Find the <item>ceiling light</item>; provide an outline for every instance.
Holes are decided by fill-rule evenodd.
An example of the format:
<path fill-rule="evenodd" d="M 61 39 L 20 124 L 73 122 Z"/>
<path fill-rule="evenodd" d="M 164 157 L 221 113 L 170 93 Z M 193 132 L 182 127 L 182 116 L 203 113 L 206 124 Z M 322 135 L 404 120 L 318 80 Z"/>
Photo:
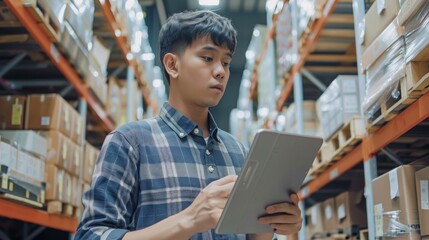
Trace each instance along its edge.
<path fill-rule="evenodd" d="M 219 4 L 219 0 L 199 0 L 199 4 L 202 6 L 218 6 Z"/>

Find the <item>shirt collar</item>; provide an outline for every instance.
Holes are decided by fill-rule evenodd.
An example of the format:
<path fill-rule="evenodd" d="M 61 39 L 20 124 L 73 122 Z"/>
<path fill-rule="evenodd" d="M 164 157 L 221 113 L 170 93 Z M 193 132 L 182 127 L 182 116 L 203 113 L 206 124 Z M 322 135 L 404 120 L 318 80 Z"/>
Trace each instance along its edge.
<path fill-rule="evenodd" d="M 198 125 L 192 121 L 175 109 L 167 102 L 165 102 L 160 110 L 159 116 L 180 138 L 184 138 L 194 130 Z M 220 142 L 218 135 L 218 127 L 211 113 L 209 111 L 208 117 L 210 132 L 209 134 L 217 141 Z"/>

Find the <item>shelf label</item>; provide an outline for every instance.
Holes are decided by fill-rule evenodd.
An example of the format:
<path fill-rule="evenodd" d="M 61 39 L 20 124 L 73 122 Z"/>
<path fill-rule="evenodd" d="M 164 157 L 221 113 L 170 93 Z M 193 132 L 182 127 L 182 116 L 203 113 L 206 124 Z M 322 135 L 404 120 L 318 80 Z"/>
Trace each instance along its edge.
<path fill-rule="evenodd" d="M 55 44 L 51 44 L 50 51 L 50 52 L 54 59 L 57 63 L 60 61 L 60 56 L 59 52 L 55 46 L 53 45 Z"/>
<path fill-rule="evenodd" d="M 332 218 L 332 211 L 331 206 L 326 206 L 325 209 L 325 219 L 329 220 L 330 219 Z"/>
<path fill-rule="evenodd" d="M 421 209 L 424 210 L 429 210 L 429 194 L 428 190 L 429 180 L 420 180 L 420 184 L 421 198 Z"/>
<path fill-rule="evenodd" d="M 20 125 L 21 123 L 21 119 L 23 111 L 23 107 L 22 104 L 17 103 L 19 104 L 14 104 L 12 110 L 12 117 L 11 124 L 14 125 Z"/>
<path fill-rule="evenodd" d="M 10 182 L 9 185 L 9 191 L 12 192 L 13 192 L 14 188 L 13 182 Z"/>
<path fill-rule="evenodd" d="M 7 189 L 8 178 L 7 174 L 2 174 L 2 184 L 1 186 L 3 189 Z"/>
<path fill-rule="evenodd" d="M 331 171 L 329 177 L 330 175 L 330 180 L 332 180 L 338 177 L 339 173 L 338 168 L 335 168 L 335 169 Z"/>
<path fill-rule="evenodd" d="M 389 172 L 390 192 L 390 198 L 393 199 L 397 197 L 399 197 L 399 188 L 398 179 L 397 170 L 395 169 Z"/>
<path fill-rule="evenodd" d="M 341 204 L 338 208 L 338 217 L 341 221 L 342 220 L 347 217 L 346 216 L 345 208 L 344 204 Z"/>
<path fill-rule="evenodd" d="M 374 206 L 375 219 L 375 223 L 376 233 L 375 232 L 376 237 L 383 237 L 384 234 L 383 229 L 383 208 L 382 204 L 378 204 Z"/>
<path fill-rule="evenodd" d="M 26 198 L 29 199 L 30 195 L 29 191 L 27 189 L 26 191 Z"/>

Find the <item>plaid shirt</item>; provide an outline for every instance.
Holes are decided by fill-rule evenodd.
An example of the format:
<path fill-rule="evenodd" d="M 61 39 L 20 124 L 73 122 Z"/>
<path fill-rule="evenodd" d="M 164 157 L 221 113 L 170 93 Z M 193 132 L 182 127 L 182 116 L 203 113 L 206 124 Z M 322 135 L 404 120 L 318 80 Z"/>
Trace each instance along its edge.
<path fill-rule="evenodd" d="M 162 108 L 159 116 L 152 119 L 127 124 L 107 135 L 94 170 L 91 187 L 83 196 L 84 212 L 74 239 L 121 239 L 126 232 L 145 228 L 181 211 L 188 207 L 203 188 L 211 182 L 227 175 L 238 174 L 245 159 L 246 151 L 242 144 L 227 133 L 218 128 L 211 114 L 209 114 L 209 138 L 207 144 L 203 137 L 201 128 L 173 108 L 166 102 Z M 213 230 L 194 235 L 191 239 L 245 239 L 245 235 L 216 235 Z"/>

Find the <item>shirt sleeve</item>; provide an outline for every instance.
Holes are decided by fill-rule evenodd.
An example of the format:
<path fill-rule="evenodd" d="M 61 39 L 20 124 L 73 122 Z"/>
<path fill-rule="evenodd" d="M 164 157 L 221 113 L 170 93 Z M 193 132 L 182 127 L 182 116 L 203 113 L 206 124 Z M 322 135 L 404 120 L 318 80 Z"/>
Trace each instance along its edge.
<path fill-rule="evenodd" d="M 121 132 L 112 132 L 106 138 L 95 166 L 90 189 L 84 193 L 82 201 L 84 206 L 84 210 L 82 218 L 75 235 L 75 239 L 83 239 L 87 240 L 98 239 L 122 239 L 127 232 L 132 222 L 133 212 L 137 204 L 138 194 L 138 159 L 136 150 L 125 137 Z"/>

